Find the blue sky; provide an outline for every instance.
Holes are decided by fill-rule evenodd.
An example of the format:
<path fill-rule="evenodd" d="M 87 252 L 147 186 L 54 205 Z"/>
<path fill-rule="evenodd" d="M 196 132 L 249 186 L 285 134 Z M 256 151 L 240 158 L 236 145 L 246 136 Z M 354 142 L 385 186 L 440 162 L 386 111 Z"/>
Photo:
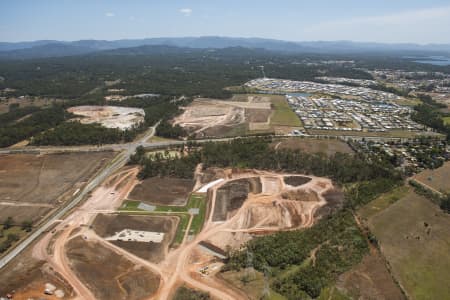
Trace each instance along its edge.
<path fill-rule="evenodd" d="M 68 40 L 91 39 L 108 39 L 193 36 L 214 35 L 240 37 L 261 37 L 297 41 L 340 40 L 387 42 L 450 43 L 450 0 L 389 0 L 366 1 L 362 0 L 316 0 L 312 1 L 296 0 L 200 0 L 194 1 L 168 0 L 0 0 L 0 41 L 17 41 L 47 39 Z"/>

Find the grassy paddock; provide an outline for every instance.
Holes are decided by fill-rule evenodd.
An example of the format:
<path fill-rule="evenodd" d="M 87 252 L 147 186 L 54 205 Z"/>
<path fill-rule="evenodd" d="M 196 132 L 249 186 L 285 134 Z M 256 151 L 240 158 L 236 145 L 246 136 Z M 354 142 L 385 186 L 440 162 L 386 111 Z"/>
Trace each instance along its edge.
<path fill-rule="evenodd" d="M 396 188 L 389 192 L 384 194 L 372 201 L 360 208 L 357 213 L 361 217 L 366 220 L 387 208 L 394 203 L 405 196 L 411 191 L 411 187 L 405 185 L 400 187 Z"/>
<path fill-rule="evenodd" d="M 369 219 L 369 228 L 375 234 L 384 255 L 391 265 L 394 276 L 404 288 L 411 299 L 447 299 L 450 294 L 450 272 L 447 272 L 450 268 L 450 215 L 444 213 L 429 200 L 410 191 L 409 193 L 383 211 Z"/>
<path fill-rule="evenodd" d="M 272 106 L 275 110 L 271 117 L 270 122 L 270 126 L 282 126 L 301 127 L 302 124 L 299 118 L 291 108 L 286 100 L 284 96 L 273 96 L 272 94 L 271 99 Z"/>

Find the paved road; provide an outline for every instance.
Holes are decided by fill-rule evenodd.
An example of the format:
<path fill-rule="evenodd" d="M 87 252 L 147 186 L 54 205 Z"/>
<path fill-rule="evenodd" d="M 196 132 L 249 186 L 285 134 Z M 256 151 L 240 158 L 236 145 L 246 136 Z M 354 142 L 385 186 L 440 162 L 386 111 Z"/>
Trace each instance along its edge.
<path fill-rule="evenodd" d="M 44 153 L 56 153 L 85 152 L 108 151 L 120 151 L 132 149 L 135 149 L 136 143 L 129 143 L 127 144 L 114 144 L 99 146 L 52 146 L 30 147 L 28 146 L 20 148 L 0 148 L 0 154 L 37 153 L 35 154 Z M 153 149 L 185 144 L 189 141 L 176 141 L 156 142 L 150 143 L 146 141 L 152 136 L 143 137 L 138 144 L 147 149 Z M 303 137 L 320 138 L 329 138 L 334 139 L 338 138 L 348 140 L 350 139 L 355 140 L 359 140 L 363 138 L 367 140 L 380 141 L 393 140 L 397 140 L 400 138 L 374 137 L 352 136 L 342 136 L 310 135 L 304 134 Z M 220 142 L 232 140 L 238 138 L 251 138 L 251 136 L 243 137 L 220 138 L 215 138 L 196 140 L 192 142 L 201 143 L 209 142 L 213 141 Z M 290 135 L 278 135 L 275 137 L 293 137 Z"/>
<path fill-rule="evenodd" d="M 146 140 L 147 140 L 154 135 L 157 124 L 148 130 L 145 135 L 136 142 L 127 144 L 123 152 L 114 158 L 112 162 L 93 178 L 73 200 L 54 214 L 42 225 L 6 255 L 0 259 L 0 269 L 6 265 L 25 249 L 43 233 L 49 229 L 53 224 L 56 221 L 60 219 L 69 211 L 82 201 L 84 197 L 101 183 L 109 176 L 126 164 L 129 158 L 135 151 L 138 146 L 144 144 Z"/>
<path fill-rule="evenodd" d="M 112 151 L 135 150 L 136 145 L 140 145 L 147 149 L 160 148 L 185 144 L 189 141 L 183 141 L 175 140 L 177 141 L 156 142 L 150 143 L 146 142 L 152 135 L 146 134 L 138 143 L 114 144 L 107 145 L 101 146 L 50 146 L 34 147 L 12 148 L 6 148 L 0 149 L 0 154 L 4 154 L 39 153 L 43 153 L 47 154 L 56 153 L 85 152 Z M 236 138 L 227 138 L 211 139 L 195 140 L 196 143 L 203 143 L 213 141 L 221 142 L 222 141 L 228 141 Z"/>

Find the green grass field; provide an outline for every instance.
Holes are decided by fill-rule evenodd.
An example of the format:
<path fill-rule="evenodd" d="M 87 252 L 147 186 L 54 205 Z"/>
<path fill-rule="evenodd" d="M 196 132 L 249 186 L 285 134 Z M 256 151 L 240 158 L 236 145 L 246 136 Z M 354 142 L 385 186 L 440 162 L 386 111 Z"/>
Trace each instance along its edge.
<path fill-rule="evenodd" d="M 129 200 L 125 200 L 127 201 L 124 201 L 119 209 L 119 211 L 141 211 L 145 212 L 145 211 L 138 208 L 138 207 L 141 202 L 139 201 Z"/>
<path fill-rule="evenodd" d="M 394 203 L 408 194 L 409 191 L 411 191 L 411 187 L 404 185 L 382 195 L 359 209 L 357 213 L 361 217 L 366 220 L 387 208 Z"/>
<path fill-rule="evenodd" d="M 383 254 L 389 262 L 394 276 L 404 288 L 411 299 L 447 299 L 450 294 L 450 271 L 450 224 L 450 215 L 444 213 L 429 200 L 410 191 L 409 193 L 383 211 L 380 212 L 369 219 L 369 227 L 376 237 Z"/>
<path fill-rule="evenodd" d="M 302 124 L 299 118 L 291 108 L 286 100 L 284 96 L 272 96 L 271 101 L 275 111 L 271 117 L 270 122 L 270 126 L 282 126 L 301 127 Z"/>
<path fill-rule="evenodd" d="M 166 142 L 176 141 L 175 139 L 171 139 L 157 136 L 154 136 L 150 138 L 146 141 L 149 143 Z"/>
<path fill-rule="evenodd" d="M 206 209 L 206 195 L 200 194 L 191 194 L 188 203 L 184 206 L 157 206 L 153 212 L 140 209 L 138 207 L 141 202 L 132 200 L 126 200 L 119 209 L 119 212 L 132 212 L 142 214 L 154 214 L 175 215 L 180 217 L 180 220 L 174 240 L 174 244 L 180 244 L 183 240 L 184 235 L 187 229 L 190 234 L 197 234 L 201 231 L 205 219 Z M 191 225 L 189 229 L 186 228 L 189 222 L 190 215 L 188 210 L 192 208 L 199 208 L 199 214 L 194 216 Z"/>
<path fill-rule="evenodd" d="M 339 291 L 336 287 L 330 287 L 322 290 L 321 294 L 318 299 L 319 300 L 348 300 L 351 299 Z"/>
<path fill-rule="evenodd" d="M 205 218 L 206 210 L 206 196 L 204 195 L 193 194 L 192 196 L 191 194 L 190 200 L 188 204 L 188 208 L 199 208 L 199 214 L 194 216 L 190 229 L 190 233 L 194 234 L 198 234 L 201 230 L 202 229 Z"/>
<path fill-rule="evenodd" d="M 178 245 L 182 243 L 186 232 L 190 217 L 189 215 L 185 214 L 177 214 L 180 218 L 175 237 L 174 236 L 173 244 Z"/>

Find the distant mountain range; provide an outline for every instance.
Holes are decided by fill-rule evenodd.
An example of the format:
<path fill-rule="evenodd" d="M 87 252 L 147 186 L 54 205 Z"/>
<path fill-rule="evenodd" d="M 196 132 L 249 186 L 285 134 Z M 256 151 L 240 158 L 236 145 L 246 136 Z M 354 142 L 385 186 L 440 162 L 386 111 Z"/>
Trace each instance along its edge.
<path fill-rule="evenodd" d="M 0 59 L 21 59 L 68 56 L 85 54 L 125 48 L 133 52 L 132 48 L 140 48 L 139 54 L 146 54 L 144 50 L 150 48 L 144 46 L 154 46 L 158 45 L 198 49 L 212 48 L 219 49 L 233 47 L 237 47 L 253 49 L 263 49 L 274 52 L 293 53 L 347 54 L 364 53 L 386 53 L 398 55 L 450 55 L 450 44 L 431 44 L 425 45 L 407 44 L 366 43 L 347 41 L 326 41 L 296 42 L 257 38 L 238 38 L 226 37 L 207 36 L 201 37 L 161 38 L 118 40 L 111 41 L 103 40 L 82 40 L 69 42 L 65 41 L 47 40 L 11 43 L 7 42 L 0 42 Z M 123 51 L 124 55 L 130 51 Z"/>

